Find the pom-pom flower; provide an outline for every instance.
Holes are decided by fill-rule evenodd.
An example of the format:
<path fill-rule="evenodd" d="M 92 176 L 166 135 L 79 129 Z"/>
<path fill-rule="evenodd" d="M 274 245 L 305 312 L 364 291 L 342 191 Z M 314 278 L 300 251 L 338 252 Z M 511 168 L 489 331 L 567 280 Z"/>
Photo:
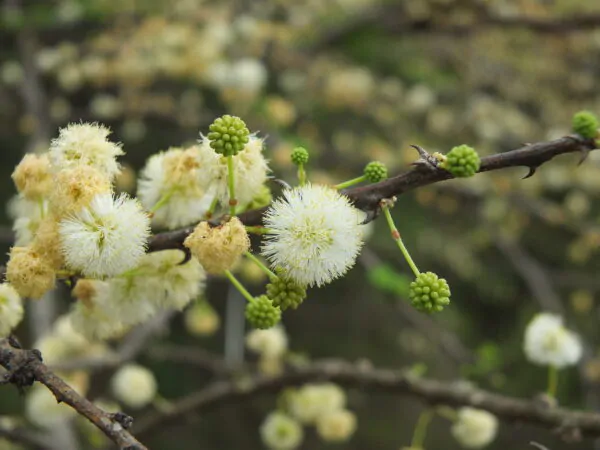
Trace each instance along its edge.
<path fill-rule="evenodd" d="M 119 166 L 115 158 L 124 153 L 120 145 L 109 141 L 108 137 L 111 132 L 108 128 L 98 124 L 81 123 L 79 124 L 73 123 L 60 130 L 58 138 L 52 140 L 49 155 L 53 170 L 58 171 L 76 166 L 84 165 L 93 167 L 112 180 L 119 173 Z"/>
<path fill-rule="evenodd" d="M 209 127 L 208 139 L 210 142 L 210 146 L 215 152 L 225 156 L 237 155 L 241 151 L 248 142 L 250 133 L 243 120 L 235 116 L 225 115 L 216 119 Z"/>
<path fill-rule="evenodd" d="M 112 390 L 117 400 L 132 408 L 137 409 L 144 407 L 153 400 L 157 392 L 157 384 L 154 375 L 147 369 L 141 366 L 133 364 L 129 364 L 122 367 L 116 372 L 111 381 Z"/>
<path fill-rule="evenodd" d="M 288 346 L 288 341 L 287 336 L 282 326 L 277 326 L 264 330 L 255 329 L 249 332 L 246 337 L 246 344 L 248 348 L 266 358 L 272 359 L 281 357 L 287 350 Z"/>
<path fill-rule="evenodd" d="M 439 278 L 435 273 L 429 272 L 425 272 L 419 274 L 414 281 L 410 283 L 409 297 L 413 306 L 417 309 L 424 312 L 439 312 L 446 306 L 450 304 L 450 289 L 448 284 L 445 279 Z"/>
<path fill-rule="evenodd" d="M 59 217 L 63 217 L 75 213 L 88 206 L 95 197 L 100 194 L 111 194 L 111 184 L 109 178 L 95 168 L 87 166 L 78 166 L 73 168 L 63 170 L 56 174 L 53 179 L 54 185 L 49 199 L 52 212 Z"/>
<path fill-rule="evenodd" d="M 476 449 L 484 447 L 493 441 L 496 435 L 498 426 L 497 417 L 486 411 L 467 407 L 463 407 L 458 412 L 458 418 L 451 428 L 451 432 L 453 436 L 463 447 Z"/>
<path fill-rule="evenodd" d="M 19 192 L 27 199 L 36 200 L 46 197 L 52 188 L 52 177 L 50 171 L 50 163 L 47 154 L 37 155 L 29 153 L 25 155 L 14 171 L 12 175 L 13 180 Z"/>
<path fill-rule="evenodd" d="M 0 337 L 6 337 L 21 321 L 23 317 L 23 307 L 21 299 L 17 292 L 13 287 L 6 283 L 2 283 L 0 286 Z"/>
<path fill-rule="evenodd" d="M 307 184 L 284 192 L 284 197 L 274 201 L 264 216 L 265 226 L 269 231 L 262 246 L 262 254 L 276 267 L 280 268 L 292 279 L 304 286 L 321 286 L 346 273 L 348 269 L 354 265 L 357 256 L 362 246 L 362 237 L 359 212 L 350 203 L 348 199 L 332 189 L 324 186 Z"/>
<path fill-rule="evenodd" d="M 16 290 L 21 297 L 28 298 L 39 299 L 54 287 L 56 279 L 56 274 L 50 263 L 29 247 L 13 247 L 10 252 L 9 260 L 7 264 L 6 273 L 6 279 Z"/>
<path fill-rule="evenodd" d="M 356 425 L 357 421 L 354 413 L 345 409 L 339 409 L 320 416 L 318 418 L 316 422 L 316 428 L 319 435 L 323 440 L 331 442 L 342 442 L 349 439 L 356 429 Z"/>
<path fill-rule="evenodd" d="M 567 366 L 576 364 L 582 356 L 582 347 L 580 342 L 576 335 L 563 326 L 562 317 L 548 313 L 540 313 L 533 318 L 526 328 L 524 342 L 524 350 L 528 359 L 535 364 L 552 366 L 556 368 L 562 368 Z"/>
<path fill-rule="evenodd" d="M 344 391 L 338 386 L 332 383 L 325 383 L 323 384 L 306 384 L 290 395 L 289 400 L 289 405 L 290 413 L 301 422 L 307 424 L 313 424 L 322 416 L 339 410 L 344 408 L 346 401 L 346 397 Z"/>
<path fill-rule="evenodd" d="M 267 416 L 260 428 L 261 438 L 266 446 L 273 450 L 293 450 L 301 445 L 303 438 L 303 430 L 300 424 L 292 418 L 280 412 L 273 412 Z"/>
<path fill-rule="evenodd" d="M 260 329 L 267 329 L 276 325 L 281 320 L 281 311 L 279 307 L 273 305 L 272 301 L 267 296 L 263 295 L 262 296 L 256 297 L 247 303 L 245 313 L 246 318 L 253 327 Z"/>
<path fill-rule="evenodd" d="M 476 174 L 480 167 L 480 159 L 478 153 L 472 147 L 465 145 L 461 145 L 451 149 L 443 158 L 443 160 L 439 167 L 441 167 L 449 172 L 455 177 L 470 177 Z"/>
<path fill-rule="evenodd" d="M 595 139 L 598 135 L 598 129 L 600 126 L 598 119 L 594 114 L 588 111 L 580 111 L 573 116 L 572 123 L 572 128 L 574 132 L 580 135 L 585 138 L 590 139 Z"/>
<path fill-rule="evenodd" d="M 94 197 L 90 205 L 77 213 L 62 220 L 60 224 L 61 243 L 67 266 L 82 273 L 87 276 L 97 278 L 115 276 L 135 267 L 145 252 L 146 243 L 150 232 L 148 216 L 143 212 L 138 202 L 123 195 L 115 198 L 110 194 L 102 194 Z"/>

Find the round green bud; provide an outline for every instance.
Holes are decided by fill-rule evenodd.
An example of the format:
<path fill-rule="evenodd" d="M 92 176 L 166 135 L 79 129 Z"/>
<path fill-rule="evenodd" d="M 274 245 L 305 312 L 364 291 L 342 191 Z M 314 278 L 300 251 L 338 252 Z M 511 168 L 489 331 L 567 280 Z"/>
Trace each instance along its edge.
<path fill-rule="evenodd" d="M 271 300 L 266 295 L 262 295 L 255 298 L 247 303 L 245 313 L 246 318 L 253 327 L 259 329 L 267 329 L 272 327 L 280 321 L 281 317 L 281 311 L 279 307 L 275 306 Z"/>
<path fill-rule="evenodd" d="M 425 272 L 418 275 L 414 281 L 410 283 L 409 297 L 413 306 L 418 310 L 429 313 L 442 311 L 445 306 L 449 305 L 450 301 L 450 289 L 448 284 L 445 279 L 439 278 L 435 273 L 429 272 Z"/>
<path fill-rule="evenodd" d="M 445 159 L 439 166 L 451 173 L 455 177 L 470 177 L 477 173 L 480 167 L 480 159 L 478 154 L 472 147 L 465 145 L 460 145 L 451 149 L 449 153 L 445 155 Z"/>
<path fill-rule="evenodd" d="M 216 119 L 209 127 L 210 131 L 207 136 L 209 140 L 211 148 L 216 152 L 225 156 L 231 156 L 235 155 L 242 150 L 248 142 L 250 133 L 243 120 L 235 116 L 225 115 Z"/>
<path fill-rule="evenodd" d="M 303 147 L 295 147 L 291 154 L 291 159 L 293 163 L 297 166 L 299 166 L 307 163 L 309 159 L 309 154 L 307 150 Z"/>
<path fill-rule="evenodd" d="M 572 128 L 573 132 L 578 134 L 583 137 L 587 139 L 593 139 L 597 137 L 598 133 L 598 129 L 600 125 L 598 120 L 596 116 L 592 113 L 588 111 L 580 111 L 573 116 L 572 123 Z"/>
<path fill-rule="evenodd" d="M 296 309 L 303 302 L 306 297 L 306 289 L 292 280 L 280 275 L 276 277 L 271 277 L 270 282 L 266 287 L 267 296 L 272 299 L 273 305 L 278 306 L 284 311 L 289 308 Z"/>
<path fill-rule="evenodd" d="M 364 175 L 367 180 L 372 183 L 376 183 L 385 180 L 388 176 L 387 167 L 382 162 L 376 161 L 372 161 L 365 166 L 364 171 Z"/>

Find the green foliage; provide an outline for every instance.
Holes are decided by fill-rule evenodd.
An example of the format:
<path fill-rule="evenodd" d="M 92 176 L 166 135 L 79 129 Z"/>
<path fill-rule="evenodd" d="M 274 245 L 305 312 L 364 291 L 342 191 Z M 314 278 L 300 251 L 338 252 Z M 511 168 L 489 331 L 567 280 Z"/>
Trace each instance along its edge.
<path fill-rule="evenodd" d="M 388 173 L 387 168 L 384 163 L 377 161 L 372 161 L 365 166 L 364 171 L 364 175 L 366 179 L 370 182 L 375 183 L 384 180 L 388 177 Z"/>
<path fill-rule="evenodd" d="M 281 320 L 281 312 L 280 308 L 275 306 L 269 298 L 265 295 L 260 296 L 255 298 L 247 303 L 245 313 L 246 318 L 253 327 L 259 329 L 267 329 L 276 325 Z"/>
<path fill-rule="evenodd" d="M 272 277 L 271 278 L 270 282 L 266 287 L 267 296 L 272 300 L 273 305 L 280 307 L 282 311 L 284 311 L 289 308 L 295 309 L 303 302 L 306 297 L 306 289 L 295 282 L 282 276 Z"/>
<path fill-rule="evenodd" d="M 410 285 L 409 297 L 413 306 L 420 311 L 429 313 L 442 311 L 444 307 L 450 304 L 450 289 L 448 284 L 445 279 L 438 277 L 435 273 L 429 272 L 425 272 L 419 274 L 415 280 Z"/>
<path fill-rule="evenodd" d="M 572 130 L 583 137 L 589 139 L 593 139 L 597 137 L 598 133 L 598 129 L 600 125 L 598 119 L 592 112 L 588 111 L 580 111 L 573 116 L 572 123 Z"/>
<path fill-rule="evenodd" d="M 303 147 L 295 147 L 291 154 L 291 159 L 293 163 L 297 166 L 299 166 L 307 163 L 309 159 L 309 154 L 307 150 Z"/>
<path fill-rule="evenodd" d="M 451 149 L 440 166 L 449 172 L 455 177 L 471 177 L 479 170 L 480 164 L 480 159 L 478 154 L 472 147 L 465 145 L 461 145 Z"/>
<path fill-rule="evenodd" d="M 232 156 L 243 150 L 246 144 L 249 140 L 249 131 L 243 120 L 236 116 L 224 115 L 213 122 L 209 128 L 208 138 L 211 146 L 216 152 L 225 156 Z"/>

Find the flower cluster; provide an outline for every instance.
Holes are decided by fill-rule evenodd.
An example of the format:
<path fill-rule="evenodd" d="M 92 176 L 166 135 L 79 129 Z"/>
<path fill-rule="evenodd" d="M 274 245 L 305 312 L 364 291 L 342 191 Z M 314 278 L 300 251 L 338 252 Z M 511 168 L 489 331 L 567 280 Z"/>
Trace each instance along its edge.
<path fill-rule="evenodd" d="M 524 351 L 530 362 L 540 365 L 552 366 L 556 368 L 561 368 L 575 364 L 578 362 L 582 355 L 582 346 L 577 336 L 573 333 L 564 327 L 561 317 L 550 313 L 540 313 L 533 318 L 528 325 L 525 332 L 524 343 Z"/>

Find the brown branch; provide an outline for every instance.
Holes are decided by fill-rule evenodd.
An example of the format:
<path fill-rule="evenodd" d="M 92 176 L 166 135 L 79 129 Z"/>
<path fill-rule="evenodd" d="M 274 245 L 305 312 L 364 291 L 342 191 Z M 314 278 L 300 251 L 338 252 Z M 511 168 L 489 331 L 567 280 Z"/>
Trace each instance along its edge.
<path fill-rule="evenodd" d="M 13 384 L 21 390 L 37 381 L 45 385 L 53 394 L 58 402 L 64 402 L 73 408 L 81 415 L 85 417 L 97 427 L 123 450 L 148 450 L 127 430 L 131 425 L 132 419 L 124 414 L 120 413 L 115 414 L 107 413 L 79 394 L 51 371 L 43 363 L 39 350 L 22 350 L 14 341 L 10 339 L 0 339 L 0 363 L 7 371 L 0 380 L 0 384 Z"/>
<path fill-rule="evenodd" d="M 331 360 L 295 369 L 281 375 L 273 377 L 255 376 L 245 380 L 241 383 L 234 380 L 216 382 L 203 389 L 174 402 L 170 410 L 154 414 L 139 420 L 135 428 L 136 434 L 146 436 L 163 429 L 168 424 L 172 424 L 193 413 L 204 412 L 222 404 L 243 402 L 264 393 L 277 392 L 286 387 L 317 381 L 331 381 L 346 387 L 351 387 L 366 391 L 417 397 L 432 405 L 467 406 L 484 409 L 509 422 L 526 423 L 561 432 L 563 436 L 600 436 L 600 414 L 544 406 L 541 402 L 524 400 L 491 393 L 472 387 L 466 387 L 458 382 L 445 382 L 415 377 L 401 371 L 366 368 L 338 360 Z"/>
<path fill-rule="evenodd" d="M 451 174 L 443 169 L 434 167 L 428 164 L 417 164 L 410 170 L 388 179 L 379 183 L 348 189 L 343 191 L 352 201 L 356 207 L 372 215 L 378 213 L 380 200 L 397 196 L 414 189 L 454 178 Z M 482 158 L 479 173 L 513 167 L 526 167 L 530 170 L 527 176 L 532 176 L 538 167 L 561 154 L 580 152 L 585 156 L 591 150 L 595 148 L 593 140 L 584 140 L 578 136 L 567 136 L 551 141 L 525 145 L 521 148 L 506 152 L 492 155 Z M 149 252 L 173 248 L 181 248 L 186 237 L 193 231 L 193 226 L 181 229 L 157 234 L 150 239 L 149 246 Z M 250 226 L 261 225 L 265 208 L 242 213 L 238 216 L 243 223 Z"/>

